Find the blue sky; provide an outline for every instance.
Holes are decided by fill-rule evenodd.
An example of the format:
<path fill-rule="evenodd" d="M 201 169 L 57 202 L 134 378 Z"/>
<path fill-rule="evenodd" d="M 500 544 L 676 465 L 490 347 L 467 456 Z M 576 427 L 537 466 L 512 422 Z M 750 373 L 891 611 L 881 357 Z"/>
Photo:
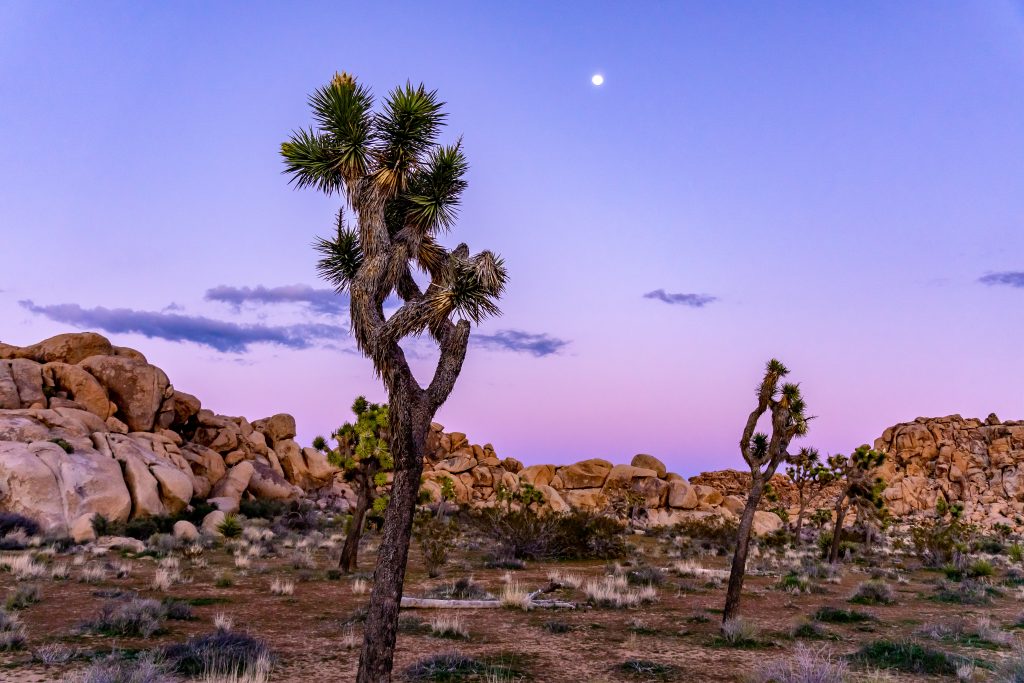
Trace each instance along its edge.
<path fill-rule="evenodd" d="M 778 355 L 802 384 L 815 420 L 807 444 L 846 452 L 896 421 L 949 413 L 1024 419 L 1024 274 L 1024 181 L 1024 3 L 994 0 L 958 3 L 515 3 L 0 3 L 0 228 L 5 256 L 0 278 L 0 340 L 22 344 L 68 329 L 104 327 L 114 341 L 141 349 L 181 387 L 220 412 L 256 417 L 283 410 L 296 414 L 303 439 L 336 426 L 355 393 L 384 397 L 365 360 L 351 352 L 342 300 L 335 315 L 322 306 L 310 242 L 329 230 L 337 200 L 288 188 L 277 149 L 291 130 L 310 123 L 304 98 L 337 70 L 350 70 L 379 94 L 408 79 L 436 88 L 449 105 L 449 138 L 462 134 L 472 167 L 460 223 L 449 239 L 502 253 L 512 276 L 502 318 L 486 323 L 441 421 L 528 463 L 655 453 L 685 474 L 740 463 L 736 443 L 762 362 Z M 418 347 L 422 372 L 430 365 L 430 350 Z M 607 79 L 598 89 L 589 80 L 598 71 Z"/>

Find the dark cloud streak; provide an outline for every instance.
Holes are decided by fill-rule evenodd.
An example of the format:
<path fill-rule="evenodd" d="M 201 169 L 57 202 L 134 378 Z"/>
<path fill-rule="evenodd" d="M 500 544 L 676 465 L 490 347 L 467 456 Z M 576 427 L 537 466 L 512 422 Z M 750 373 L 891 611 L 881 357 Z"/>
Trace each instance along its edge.
<path fill-rule="evenodd" d="M 111 309 L 100 307 L 86 309 L 76 304 L 37 305 L 28 299 L 18 303 L 27 310 L 55 321 L 83 328 L 96 329 L 111 333 L 134 333 L 175 342 L 192 342 L 226 353 L 247 353 L 251 344 L 264 343 L 294 349 L 306 349 L 318 342 L 334 339 L 348 335 L 344 328 L 334 325 L 307 323 L 282 326 L 273 326 L 261 324 L 244 324 L 176 313 L 141 311 L 123 308 Z"/>
<path fill-rule="evenodd" d="M 274 287 L 268 287 L 261 285 L 254 287 L 237 287 L 222 285 L 207 290 L 204 299 L 228 304 L 237 311 L 245 304 L 265 305 L 276 304 L 305 304 L 316 313 L 326 315 L 336 315 L 341 313 L 348 303 L 348 297 L 329 289 L 319 289 L 306 285 L 298 284 Z"/>
<path fill-rule="evenodd" d="M 702 308 L 709 304 L 718 300 L 717 297 L 705 294 L 689 293 L 671 293 L 667 292 L 662 288 L 643 294 L 644 298 L 656 300 L 672 305 L 680 305 L 698 308 Z"/>
<path fill-rule="evenodd" d="M 499 351 L 506 351 L 524 353 L 539 357 L 557 354 L 571 342 L 560 339 L 544 333 L 529 333 L 521 330 L 505 329 L 489 335 L 487 334 L 473 333 L 469 339 L 472 345 L 485 349 Z"/>
<path fill-rule="evenodd" d="M 1019 272 L 1007 271 L 987 274 L 981 277 L 978 281 L 983 284 L 991 286 L 1008 286 L 1016 288 L 1024 288 L 1024 272 Z"/>

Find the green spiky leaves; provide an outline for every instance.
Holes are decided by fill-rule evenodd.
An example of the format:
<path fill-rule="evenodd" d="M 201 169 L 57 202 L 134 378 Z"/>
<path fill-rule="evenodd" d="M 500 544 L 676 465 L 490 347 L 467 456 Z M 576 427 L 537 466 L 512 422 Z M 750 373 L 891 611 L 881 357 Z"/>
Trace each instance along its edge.
<path fill-rule="evenodd" d="M 429 324 L 436 324 L 455 316 L 477 323 L 491 316 L 500 315 L 497 301 L 503 293 L 507 280 L 507 272 L 502 259 L 487 250 L 470 258 L 462 258 L 454 254 L 450 258 L 440 282 L 428 292 L 426 297 Z"/>
<path fill-rule="evenodd" d="M 341 293 L 347 290 L 363 262 L 363 254 L 358 235 L 355 231 L 347 227 L 344 220 L 343 210 L 339 210 L 336 222 L 336 233 L 332 239 L 316 238 L 314 248 L 321 255 L 316 267 L 318 275 L 327 282 L 331 283 L 337 292 Z"/>
<path fill-rule="evenodd" d="M 461 195 L 467 185 L 464 178 L 468 168 L 468 163 L 462 150 L 461 141 L 451 146 L 440 146 L 433 151 L 427 165 L 413 176 L 408 192 L 405 197 L 408 207 L 406 211 L 406 221 L 426 234 L 430 234 L 438 230 L 449 230 L 454 224 Z"/>
<path fill-rule="evenodd" d="M 376 115 L 374 122 L 379 145 L 375 153 L 376 165 L 373 175 L 376 184 L 390 197 L 406 192 L 410 178 L 431 151 L 446 117 L 435 91 L 427 91 L 422 84 L 415 87 L 408 81 L 404 87 L 398 87 L 391 91 L 386 99 L 383 112 Z"/>

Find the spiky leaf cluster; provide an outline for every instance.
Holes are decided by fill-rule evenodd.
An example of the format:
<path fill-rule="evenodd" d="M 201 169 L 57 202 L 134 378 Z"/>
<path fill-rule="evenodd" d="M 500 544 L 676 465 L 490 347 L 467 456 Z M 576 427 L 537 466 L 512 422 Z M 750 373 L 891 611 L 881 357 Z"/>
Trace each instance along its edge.
<path fill-rule="evenodd" d="M 503 260 L 486 251 L 472 257 L 442 248 L 435 238 L 455 225 L 469 167 L 460 140 L 448 146 L 437 142 L 446 117 L 436 92 L 407 83 L 390 91 L 376 113 L 372 94 L 350 75 L 342 72 L 308 98 L 316 126 L 297 131 L 280 147 L 287 173 L 297 187 L 313 187 L 328 194 L 341 193 L 361 217 L 359 230 L 347 228 L 340 214 L 333 237 L 316 240 L 318 274 L 341 292 L 348 290 L 363 267 L 380 299 L 393 290 L 407 300 L 410 262 L 432 277 L 425 304 L 417 309 L 414 322 L 401 321 L 400 334 L 419 333 L 455 316 L 476 323 L 499 312 L 496 301 L 504 290 L 506 275 Z M 379 212 L 384 229 L 383 233 L 361 218 Z M 366 258 L 386 253 L 385 262 Z"/>
<path fill-rule="evenodd" d="M 360 470 L 375 486 L 382 486 L 386 481 L 386 472 L 392 469 L 394 465 L 387 442 L 388 425 L 388 405 L 368 402 L 363 396 L 359 396 L 352 405 L 352 411 L 356 417 L 355 421 L 345 423 L 332 434 L 338 445 L 331 450 L 326 439 L 320 435 L 313 440 L 313 447 L 326 453 L 330 462 L 345 471 L 347 478 L 351 478 Z"/>
<path fill-rule="evenodd" d="M 866 511 L 872 509 L 879 512 L 884 511 L 885 505 L 882 495 L 886 485 L 884 480 L 878 476 L 874 476 L 875 472 L 885 461 L 885 453 L 872 449 L 866 444 L 858 447 L 849 457 L 839 454 L 830 456 L 827 461 L 830 476 L 845 483 L 844 494 L 856 508 Z"/>

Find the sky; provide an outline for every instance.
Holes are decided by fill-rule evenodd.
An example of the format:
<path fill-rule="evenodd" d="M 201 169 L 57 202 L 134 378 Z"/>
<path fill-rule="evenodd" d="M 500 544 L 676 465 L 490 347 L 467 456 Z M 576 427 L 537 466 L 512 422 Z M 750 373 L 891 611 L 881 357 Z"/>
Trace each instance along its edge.
<path fill-rule="evenodd" d="M 0 341 L 22 345 L 62 332 L 89 328 L 140 351 L 215 412 L 257 418 L 281 411 L 296 415 L 301 441 L 341 425 L 356 394 L 383 401 L 386 393 L 349 338 L 346 304 L 315 277 L 313 238 L 330 232 L 339 199 L 290 188 L 278 151 L 292 130 L 311 124 L 306 97 L 340 69 L 353 73 L 379 96 L 410 79 L 437 90 L 450 112 L 444 141 L 462 137 L 471 166 L 458 224 L 444 243 L 493 250 L 505 257 L 511 278 L 500 316 L 477 327 L 463 373 L 437 421 L 527 463 L 566 463 L 595 456 L 623 463 L 639 452 L 654 454 L 683 475 L 742 465 L 737 443 L 765 360 L 776 356 L 789 366 L 816 418 L 801 445 L 846 453 L 896 422 L 949 414 L 1024 418 L 1024 0 L 933 2 L 426 3 L 0 2 Z M 436 353 L 423 341 L 408 346 L 419 378 L 427 382 Z"/>

